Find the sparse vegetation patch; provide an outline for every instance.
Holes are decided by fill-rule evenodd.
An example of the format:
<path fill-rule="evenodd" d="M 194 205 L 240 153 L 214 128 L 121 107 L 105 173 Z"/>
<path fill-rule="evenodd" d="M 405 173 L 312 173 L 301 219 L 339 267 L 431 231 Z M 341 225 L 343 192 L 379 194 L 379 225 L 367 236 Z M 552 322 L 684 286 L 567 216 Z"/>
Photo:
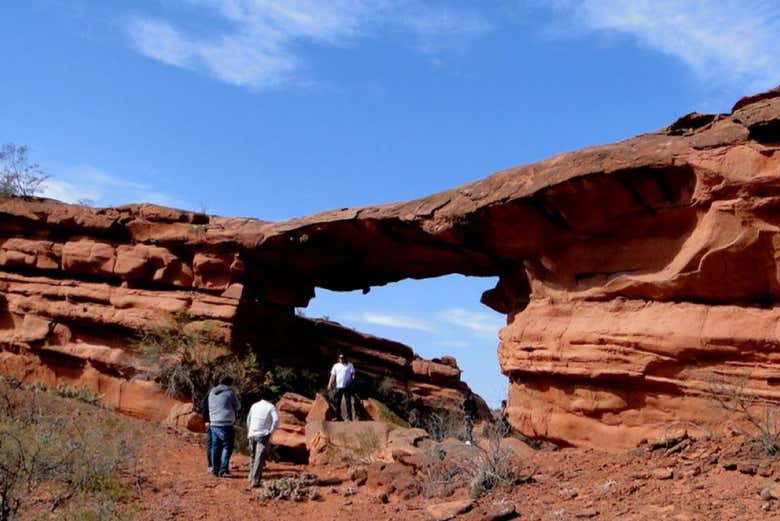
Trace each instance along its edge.
<path fill-rule="evenodd" d="M 751 426 L 752 432 L 746 432 L 760 443 L 767 455 L 774 457 L 780 456 L 780 404 L 764 398 L 758 393 L 747 388 L 748 375 L 734 379 L 729 379 L 712 375 L 707 378 L 709 394 L 722 410 L 734 414 Z"/>
<path fill-rule="evenodd" d="M 257 494 L 258 498 L 265 501 L 275 499 L 288 500 L 300 502 L 319 499 L 318 481 L 318 477 L 311 473 L 302 473 L 297 476 L 264 481 L 260 489 Z"/>
<path fill-rule="evenodd" d="M 58 519 L 88 519 L 113 520 L 126 519 L 130 512 L 128 485 L 124 478 L 134 467 L 138 439 L 142 437 L 127 419 L 94 414 L 94 406 L 58 396 L 39 387 L 26 387 L 18 381 L 0 378 L 0 521 L 12 521 L 22 513 L 39 520 Z"/>

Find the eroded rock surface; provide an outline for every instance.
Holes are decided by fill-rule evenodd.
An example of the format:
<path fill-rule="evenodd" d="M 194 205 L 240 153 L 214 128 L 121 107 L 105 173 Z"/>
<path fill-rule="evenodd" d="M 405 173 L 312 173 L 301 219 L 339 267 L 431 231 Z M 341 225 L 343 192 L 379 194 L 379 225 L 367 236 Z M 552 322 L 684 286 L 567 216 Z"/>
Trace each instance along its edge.
<path fill-rule="evenodd" d="M 239 351 L 253 350 L 264 366 L 283 366 L 306 370 L 324 386 L 338 350 L 346 353 L 358 369 L 358 390 L 382 385 L 386 392 L 410 398 L 413 406 L 458 409 L 467 389 L 456 363 L 420 359 L 409 346 L 350 330 L 328 320 L 310 319 L 295 312 L 295 307 L 307 305 L 318 283 L 287 250 L 289 243 L 304 239 L 278 231 L 284 227 L 249 219 L 226 219 L 148 205 L 133 205 L 120 208 L 96 209 L 43 200 L 5 199 L 0 200 L 0 373 L 55 386 L 87 387 L 120 412 L 193 428 L 202 428 L 184 399 L 168 397 L 150 378 L 135 349 L 139 334 L 170 322 L 170 317 L 180 312 L 190 318 L 186 328 L 206 327 L 215 338 L 222 339 Z M 288 443 L 292 452 L 304 444 L 300 443 Z"/>
<path fill-rule="evenodd" d="M 218 322 L 234 342 L 255 341 L 257 335 L 273 338 L 274 355 L 300 367 L 328 363 L 336 349 L 346 346 L 371 378 L 388 378 L 426 402 L 455 405 L 463 398 L 458 369 L 450 363 L 417 361 L 408 347 L 354 333 L 332 323 L 295 317 L 294 307 L 306 306 L 318 287 L 339 290 L 364 289 L 394 281 L 455 273 L 500 277 L 495 288 L 485 292 L 482 302 L 507 316 L 507 326 L 500 332 L 499 361 L 510 382 L 509 419 L 524 434 L 570 444 L 617 448 L 628 447 L 679 420 L 714 427 L 719 421 L 705 392 L 712 377 L 743 376 L 748 390 L 769 399 L 779 399 L 778 329 L 780 286 L 780 88 L 738 101 L 730 115 L 689 114 L 664 129 L 615 144 L 589 148 L 500 172 L 480 181 L 414 201 L 357 209 L 342 209 L 277 223 L 210 216 L 147 205 L 94 209 L 45 201 L 5 200 L 0 202 L 0 325 L 4 370 L 32 356 L 53 361 L 38 364 L 56 373 L 64 358 L 80 361 L 66 373 L 76 378 L 88 369 L 132 382 L 133 363 L 125 361 L 124 337 L 165 310 L 186 310 L 198 319 Z"/>

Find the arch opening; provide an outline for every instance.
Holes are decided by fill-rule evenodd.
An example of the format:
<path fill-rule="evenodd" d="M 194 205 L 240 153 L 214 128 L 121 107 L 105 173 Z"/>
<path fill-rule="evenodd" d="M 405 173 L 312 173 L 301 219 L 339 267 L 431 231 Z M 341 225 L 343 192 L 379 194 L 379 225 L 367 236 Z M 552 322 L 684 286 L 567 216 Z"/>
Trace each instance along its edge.
<path fill-rule="evenodd" d="M 501 372 L 497 359 L 498 332 L 506 323 L 506 316 L 480 303 L 480 295 L 496 286 L 499 277 L 470 277 L 454 274 L 440 277 L 416 280 L 407 279 L 383 286 L 372 287 L 368 292 L 362 291 L 340 292 L 317 288 L 315 297 L 306 308 L 299 308 L 299 312 L 310 318 L 322 318 L 363 333 L 402 343 L 412 349 L 415 354 L 425 359 L 436 361 L 446 357 L 454 357 L 461 372 L 461 378 L 473 391 L 484 398 L 491 408 L 496 408 L 507 395 L 508 380 Z"/>

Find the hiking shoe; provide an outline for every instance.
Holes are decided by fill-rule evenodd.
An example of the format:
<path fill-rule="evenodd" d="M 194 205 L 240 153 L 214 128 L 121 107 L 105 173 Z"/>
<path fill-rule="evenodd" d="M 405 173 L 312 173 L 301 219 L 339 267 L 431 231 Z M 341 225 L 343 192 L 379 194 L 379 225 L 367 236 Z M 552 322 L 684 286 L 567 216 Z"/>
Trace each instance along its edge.
<path fill-rule="evenodd" d="M 232 478 L 233 476 L 230 472 L 226 471 L 225 472 L 221 472 L 219 475 L 219 477 L 226 478 Z"/>

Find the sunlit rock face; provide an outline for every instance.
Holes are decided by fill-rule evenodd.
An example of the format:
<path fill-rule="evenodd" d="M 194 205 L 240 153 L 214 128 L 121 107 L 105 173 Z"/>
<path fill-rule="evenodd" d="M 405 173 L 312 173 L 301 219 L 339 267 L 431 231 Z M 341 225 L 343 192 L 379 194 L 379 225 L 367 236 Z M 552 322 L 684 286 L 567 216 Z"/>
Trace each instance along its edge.
<path fill-rule="evenodd" d="M 239 352 L 253 351 L 262 363 L 308 370 L 324 388 L 337 352 L 344 351 L 358 369 L 360 391 L 381 386 L 385 392 L 407 395 L 412 406 L 459 409 L 467 389 L 455 361 L 421 360 L 409 346 L 350 330 L 327 320 L 310 319 L 295 312 L 295 306 L 306 306 L 321 278 L 332 275 L 318 263 L 337 261 L 295 245 L 307 243 L 306 232 L 282 223 L 276 225 L 248 219 L 226 219 L 148 205 L 133 205 L 120 208 L 94 209 L 46 200 L 0 199 L 0 374 L 12 375 L 29 382 L 86 387 L 100 395 L 105 403 L 124 413 L 197 429 L 200 425 L 185 400 L 168 396 L 150 378 L 133 349 L 141 332 L 160 326 L 174 313 L 183 312 L 193 319 L 186 327 L 205 326 Z M 310 246 L 319 242 L 313 233 Z M 333 256 L 344 259 L 341 250 Z"/>
<path fill-rule="evenodd" d="M 714 430 L 723 419 L 708 394 L 713 381 L 724 377 L 744 382 L 745 390 L 779 400 L 780 357 L 778 253 L 780 216 L 780 91 L 742 100 L 730 115 L 689 115 L 662 131 L 616 144 L 563 155 L 530 167 L 557 179 L 563 171 L 578 173 L 535 193 L 555 228 L 533 254 L 525 255 L 519 270 L 527 276 L 528 302 L 511 295 L 516 283 L 485 296 L 508 313 L 509 323 L 500 333 L 499 358 L 503 372 L 511 379 L 509 402 L 511 422 L 526 433 L 576 445 L 623 449 L 680 421 L 690 421 Z"/>
<path fill-rule="evenodd" d="M 306 306 L 317 288 L 360 290 L 405 279 L 455 274 L 500 277 L 497 286 L 483 294 L 483 303 L 507 316 L 507 326 L 499 332 L 498 358 L 509 381 L 509 418 L 525 434 L 569 444 L 621 449 L 683 420 L 712 429 L 721 419 L 705 393 L 712 378 L 736 375 L 758 394 L 780 400 L 778 363 L 780 176 L 780 89 L 738 101 L 730 115 L 689 114 L 662 130 L 617 143 L 564 154 L 536 163 L 499 172 L 483 180 L 413 201 L 356 209 L 341 209 L 277 223 L 210 216 L 146 205 L 96 210 L 46 201 L 0 200 L 0 341 L 4 347 L 0 368 L 27 367 L 30 374 L 45 372 L 27 359 L 34 358 L 59 378 L 80 378 L 79 372 L 96 371 L 121 383 L 136 382 L 138 370 L 126 349 L 128 336 L 166 311 L 186 310 L 199 320 L 210 320 L 236 346 L 250 345 L 264 356 L 297 367 L 326 371 L 336 350 L 346 347 L 367 376 L 412 393 L 420 403 L 457 405 L 465 392 L 456 367 L 446 361 L 418 362 L 409 347 L 359 334 L 327 321 L 296 316 L 293 309 Z"/>

